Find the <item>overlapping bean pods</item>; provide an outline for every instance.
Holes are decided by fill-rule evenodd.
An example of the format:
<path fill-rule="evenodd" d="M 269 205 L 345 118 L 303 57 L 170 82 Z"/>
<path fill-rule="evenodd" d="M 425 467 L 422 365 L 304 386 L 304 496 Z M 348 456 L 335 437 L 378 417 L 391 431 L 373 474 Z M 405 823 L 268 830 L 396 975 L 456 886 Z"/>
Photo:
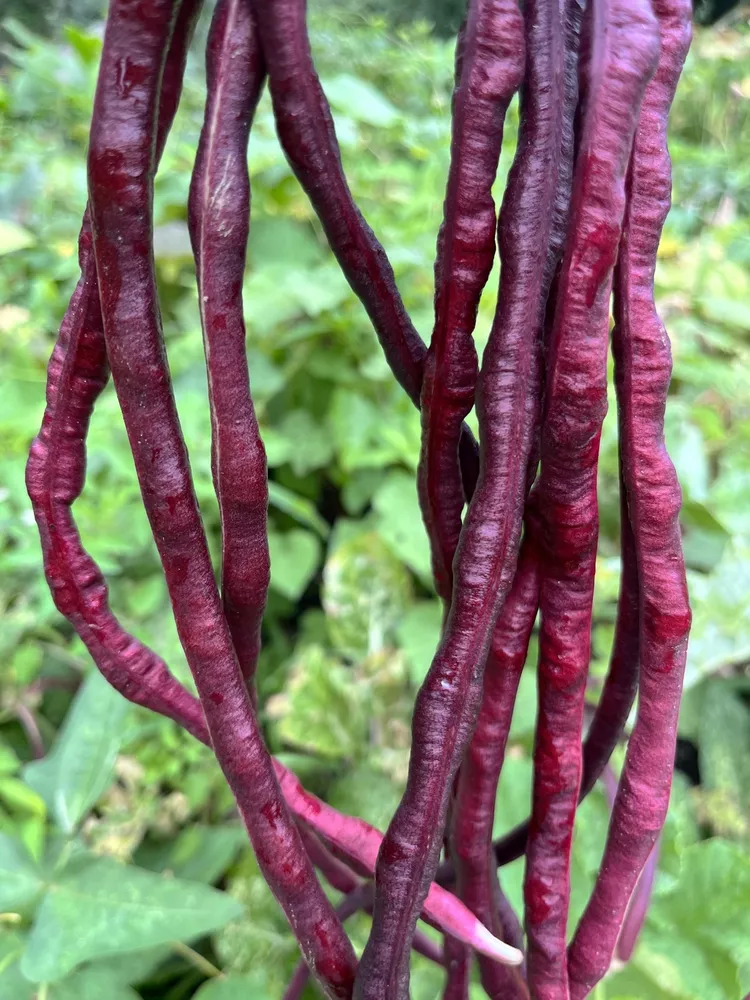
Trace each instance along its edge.
<path fill-rule="evenodd" d="M 154 275 L 152 219 L 153 179 L 179 102 L 185 62 L 201 0 L 110 0 L 89 148 L 89 198 L 79 240 L 80 276 L 49 363 L 46 412 L 27 465 L 27 484 L 42 542 L 45 572 L 57 607 L 81 637 L 100 671 L 126 698 L 173 720 L 213 750 L 235 798 L 262 870 L 298 939 L 303 957 L 284 998 L 296 1000 L 311 974 L 326 996 L 346 1000 L 407 1000 L 412 950 L 447 968 L 444 1000 L 468 1000 L 476 954 L 482 985 L 493 1000 L 582 1000 L 605 974 L 615 954 L 627 961 L 646 913 L 668 799 L 690 615 L 678 523 L 680 491 L 662 439 L 671 353 L 652 295 L 656 254 L 671 195 L 666 121 L 690 40 L 690 0 L 469 0 L 457 48 L 450 165 L 435 270 L 435 323 L 429 347 L 416 334 L 384 250 L 356 206 L 344 173 L 331 112 L 310 54 L 305 0 L 218 0 L 207 40 L 207 107 L 187 207 L 208 376 L 213 482 L 220 512 L 221 572 L 217 587 L 172 392 Z M 407 789 L 385 835 L 359 818 L 344 815 L 308 791 L 267 749 L 256 712 L 254 683 L 269 579 L 266 456 L 250 392 L 242 293 L 250 219 L 247 143 L 267 75 L 279 141 L 354 292 L 363 303 L 395 376 L 422 414 L 419 495 L 445 618 L 437 653 L 415 706 Z M 181 642 L 199 695 L 189 693 L 154 652 L 125 631 L 111 609 L 102 572 L 83 547 L 71 509 L 84 488 L 88 422 L 111 372 Z M 614 286 L 615 383 L 619 421 L 621 585 L 611 663 L 588 732 L 582 740 L 596 552 L 598 444 L 606 402 L 610 294 Z M 638 694 L 638 709 L 614 803 L 601 871 L 573 939 L 566 940 L 571 841 L 577 804 L 601 777 Z M 494 809 L 516 695 L 538 611 L 540 615 L 537 724 L 531 820 L 492 844 Z M 508 105 L 520 84 L 518 145 L 496 226 L 500 279 L 497 309 L 479 368 L 473 339 L 480 297 L 496 257 L 494 187 Z M 526 853 L 524 930 L 500 888 L 496 867 Z M 342 923 L 359 909 L 372 914 L 372 931 L 359 963 Z M 442 950 L 416 926 L 420 918 L 445 934 Z M 335 908 L 318 882 L 316 869 L 344 898 Z M 479 442 L 463 423 L 476 405 Z"/>

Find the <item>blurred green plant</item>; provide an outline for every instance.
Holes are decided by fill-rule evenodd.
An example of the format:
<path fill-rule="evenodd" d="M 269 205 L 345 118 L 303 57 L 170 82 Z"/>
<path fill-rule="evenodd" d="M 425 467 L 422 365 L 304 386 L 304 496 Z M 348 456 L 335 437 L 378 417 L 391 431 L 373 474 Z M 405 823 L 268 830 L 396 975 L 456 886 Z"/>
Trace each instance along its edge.
<path fill-rule="evenodd" d="M 86 196 L 85 144 L 100 43 L 95 34 L 67 27 L 60 42 L 45 41 L 11 21 L 9 59 L 0 82 L 0 782 L 0 1000 L 133 997 L 133 983 L 144 998 L 226 1000 L 242 995 L 276 1000 L 296 960 L 295 948 L 247 850 L 229 795 L 208 754 L 168 722 L 127 706 L 90 672 L 86 652 L 54 610 L 41 570 L 39 547 L 23 482 L 24 459 L 44 407 L 44 368 L 76 275 L 75 239 Z M 253 216 L 245 290 L 251 381 L 269 457 L 272 578 L 259 682 L 268 742 L 312 787 L 338 807 L 384 825 L 405 780 L 411 703 L 437 644 L 441 613 L 430 583 L 429 555 L 415 494 L 420 419 L 391 378 L 365 314 L 348 288 L 276 143 L 269 107 L 263 103 L 251 141 Z M 685 494 L 683 523 L 695 618 L 681 736 L 696 758 L 675 786 L 652 911 L 632 963 L 600 986 L 598 1000 L 737 1000 L 750 990 L 750 871 L 742 850 L 750 840 L 749 770 L 750 606 L 750 349 L 750 34 L 741 28 L 698 35 L 671 122 L 676 201 L 662 244 L 657 281 L 659 304 L 673 338 L 675 367 L 667 431 Z M 423 336 L 430 333 L 433 255 L 448 162 L 452 48 L 419 24 L 395 29 L 314 8 L 314 44 L 355 195 L 393 261 L 403 296 Z M 87 490 L 75 507 L 85 542 L 109 576 L 113 605 L 129 629 L 156 647 L 182 679 L 189 682 L 114 397 L 108 390 L 97 407 L 91 431 Z M 203 71 L 197 55 L 189 65 L 185 95 L 156 186 L 156 256 L 170 360 L 202 510 L 214 551 L 218 551 L 218 514 L 211 484 L 205 373 L 184 208 L 202 113 Z M 608 418 L 601 456 L 602 536 L 597 586 L 593 692 L 606 667 L 612 636 L 618 580 L 616 422 Z M 523 678 L 498 805 L 498 833 L 526 816 L 536 692 L 532 654 Z M 606 822 L 606 800 L 595 794 L 582 810 L 576 837 L 573 915 L 579 913 L 599 862 Z M 436 998 L 440 983 L 426 964 L 415 969 L 414 998 Z M 480 344 L 489 327 L 497 293 L 491 279 L 477 324 Z M 522 865 L 516 862 L 502 876 L 511 900 L 520 901 Z M 512 159 L 516 127 L 511 116 L 500 179 Z M 118 928 L 112 927 L 111 891 L 117 891 Z M 331 727 L 330 700 L 343 706 Z M 128 923 L 135 906 L 148 917 Z"/>

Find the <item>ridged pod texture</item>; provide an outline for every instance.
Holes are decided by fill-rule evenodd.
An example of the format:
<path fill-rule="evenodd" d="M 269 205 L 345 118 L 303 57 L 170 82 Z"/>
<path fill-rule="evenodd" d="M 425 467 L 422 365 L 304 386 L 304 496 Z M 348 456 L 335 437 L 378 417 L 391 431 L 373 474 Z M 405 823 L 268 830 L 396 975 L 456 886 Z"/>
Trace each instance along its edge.
<path fill-rule="evenodd" d="M 329 997 L 350 997 L 356 962 L 351 946 L 316 876 L 285 805 L 238 664 L 214 578 L 171 388 L 156 293 L 152 250 L 153 142 L 156 126 L 159 74 L 178 6 L 168 0 L 153 0 L 148 6 L 134 0 L 112 0 L 107 21 L 89 145 L 89 188 L 96 260 L 107 353 L 151 527 L 163 565 L 179 635 L 201 699 L 214 751 L 236 798 L 263 873 L 295 931 L 307 960 Z"/>
<path fill-rule="evenodd" d="M 403 950 L 437 864 L 451 783 L 474 724 L 481 688 L 481 677 L 495 620 L 510 587 L 519 541 L 525 484 L 529 414 L 528 385 L 523 373 L 531 368 L 532 347 L 522 335 L 498 345 L 502 358 L 486 352 L 477 403 L 483 447 L 481 476 L 468 511 L 454 565 L 455 580 L 451 605 L 436 657 L 416 701 L 412 730 L 412 750 L 406 791 L 387 832 L 378 860 L 373 929 L 362 959 L 356 989 L 358 998 L 404 997 L 408 990 L 408 956 Z M 522 76 L 524 48 L 523 21 L 517 8 L 504 7 L 505 40 L 502 53 L 517 51 L 516 81 Z M 468 47 L 465 43 L 460 76 L 466 77 Z M 505 426 L 507 434 L 497 432 L 498 425 Z"/>
<path fill-rule="evenodd" d="M 654 305 L 653 280 L 660 234 L 670 205 L 671 173 L 667 142 L 668 115 L 690 40 L 691 6 L 684 0 L 653 0 L 661 32 L 661 53 L 657 71 L 645 94 L 628 176 L 628 202 L 615 282 L 615 331 L 613 335 L 618 403 L 621 413 L 623 470 L 636 548 L 641 592 L 640 618 L 641 652 L 638 711 L 619 785 L 600 874 L 569 951 L 571 998 L 584 998 L 608 969 L 629 900 L 663 824 L 668 805 L 675 749 L 677 720 L 690 624 L 690 615 L 679 526 L 680 488 L 663 442 L 664 413 L 671 372 L 670 342 Z"/>
<path fill-rule="evenodd" d="M 522 450 L 529 453 L 532 435 L 539 420 L 540 359 L 546 302 L 562 243 L 561 231 L 564 227 L 562 202 L 570 196 L 569 172 L 562 169 L 565 107 L 565 44 L 559 0 L 530 0 L 525 9 L 526 71 L 522 88 L 518 148 L 509 176 L 498 223 L 498 238 L 502 266 L 498 305 L 485 358 L 485 378 L 492 375 L 491 358 L 509 341 L 528 345 L 515 374 L 527 388 Z M 494 631 L 484 679 L 482 702 L 477 725 L 460 770 L 452 833 L 459 897 L 500 937 L 504 932 L 495 902 L 499 889 L 491 848 L 495 798 L 517 690 L 538 605 L 538 567 L 533 535 L 528 526 L 513 584 Z M 485 989 L 491 997 L 523 997 L 527 994 L 517 972 L 480 960 L 480 972 Z M 532 456 L 526 476 L 526 487 L 533 481 L 535 460 Z M 507 425 L 504 421 L 489 430 L 489 434 L 504 435 Z"/>
<path fill-rule="evenodd" d="M 188 221 L 195 259 L 207 371 L 212 433 L 212 473 L 220 511 L 222 539 L 222 603 L 242 672 L 254 697 L 253 680 L 260 648 L 260 635 L 270 576 L 267 524 L 268 489 L 265 452 L 251 398 L 245 342 L 242 291 L 250 217 L 250 186 L 246 155 L 250 129 L 265 77 L 265 68 L 250 0 L 220 0 L 214 15 L 207 50 L 207 98 L 205 118 L 192 178 L 188 208 Z"/>
<path fill-rule="evenodd" d="M 306 0 L 263 0 L 255 4 L 268 71 L 278 137 L 294 173 L 311 202 L 344 275 L 367 312 L 392 372 L 415 406 L 419 407 L 427 348 L 411 322 L 402 301 L 386 253 L 355 204 L 342 167 L 340 152 L 330 107 L 314 67 L 306 24 Z M 460 461 L 466 495 L 472 496 L 478 475 L 478 447 L 469 428 L 463 426 L 460 442 Z"/>
<path fill-rule="evenodd" d="M 480 299 L 495 257 L 495 208 L 492 193 L 502 142 L 504 119 L 510 102 L 521 81 L 524 53 L 517 48 L 521 16 L 515 0 L 471 0 L 458 45 L 456 86 L 453 97 L 451 158 L 435 268 L 435 323 L 426 362 L 421 396 L 422 444 L 418 480 L 420 502 L 429 538 L 437 593 L 449 604 L 452 587 L 452 566 L 459 537 L 464 499 L 459 463 L 459 442 L 463 421 L 474 403 L 478 366 L 473 334 Z"/>
<path fill-rule="evenodd" d="M 541 473 L 536 489 L 542 523 L 542 569 L 540 599 L 539 707 L 534 758 L 533 805 L 526 860 L 525 894 L 529 988 L 534 1000 L 565 1000 L 569 995 L 566 956 L 566 930 L 570 885 L 570 849 L 581 778 L 583 705 L 590 654 L 591 614 L 598 533 L 597 476 L 599 441 L 607 403 L 607 363 L 610 291 L 625 207 L 625 180 L 641 99 L 658 57 L 658 29 L 648 0 L 593 0 L 585 114 L 575 172 L 570 229 L 561 272 L 549 354 L 541 442 Z"/>
<path fill-rule="evenodd" d="M 411 323 L 399 295 L 391 266 L 382 247 L 354 203 L 343 169 L 331 111 L 313 64 L 306 24 L 306 0 L 259 0 L 256 8 L 269 75 L 269 82 L 279 139 L 292 168 L 311 201 L 344 274 L 367 310 L 393 372 L 411 399 L 419 405 L 426 347 Z"/>
<path fill-rule="evenodd" d="M 83 490 L 86 470 L 85 441 L 93 408 L 109 377 L 89 216 L 86 210 L 79 239 L 79 261 L 81 277 L 62 322 L 47 372 L 47 403 L 40 432 L 32 444 L 26 472 L 27 487 L 40 534 L 46 576 L 56 606 L 81 637 L 105 678 L 128 699 L 176 719 L 195 735 L 200 732 L 203 717 L 181 685 L 174 680 L 163 661 L 126 632 L 109 609 L 107 587 L 99 567 L 83 547 L 71 507 Z M 187 0 L 180 7 L 166 54 L 159 100 L 156 158 L 160 157 L 179 102 L 188 47 L 201 4 L 198 0 Z"/>

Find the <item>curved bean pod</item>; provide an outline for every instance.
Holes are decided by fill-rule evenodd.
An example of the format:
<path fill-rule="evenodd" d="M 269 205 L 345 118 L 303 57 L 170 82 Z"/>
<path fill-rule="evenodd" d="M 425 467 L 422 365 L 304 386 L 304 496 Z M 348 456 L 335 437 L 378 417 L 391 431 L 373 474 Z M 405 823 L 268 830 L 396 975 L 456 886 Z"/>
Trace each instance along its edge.
<path fill-rule="evenodd" d="M 166 577 L 178 632 L 199 692 L 215 754 L 235 796 L 261 869 L 297 935 L 305 957 L 329 998 L 350 997 L 356 965 L 353 949 L 320 885 L 283 800 L 242 676 L 218 593 L 173 398 L 158 309 L 152 251 L 153 148 L 161 61 L 177 8 L 172 0 L 155 0 L 146 7 L 127 0 L 111 0 L 88 148 L 89 186 L 95 253 L 107 353 L 147 512 Z"/>
<path fill-rule="evenodd" d="M 624 432 L 623 467 L 635 540 L 642 597 L 640 610 L 641 654 L 638 709 L 615 802 L 600 873 L 569 950 L 571 997 L 584 998 L 607 971 L 632 893 L 662 827 L 667 810 L 674 759 L 677 721 L 691 617 L 688 600 L 679 524 L 680 488 L 663 441 L 664 413 L 671 372 L 671 357 L 668 338 L 653 301 L 653 279 L 659 240 L 670 202 L 671 175 L 667 141 L 668 114 L 690 42 L 690 5 L 684 0 L 653 0 L 661 31 L 661 54 L 656 75 L 646 91 L 628 177 L 629 198 L 615 282 L 615 331 L 613 335 L 618 399 Z"/>
<path fill-rule="evenodd" d="M 477 375 L 477 358 L 472 336 L 481 294 L 493 265 L 495 249 L 495 208 L 492 193 L 502 143 L 504 119 L 510 101 L 521 81 L 524 54 L 518 48 L 521 17 L 515 0 L 471 0 L 457 51 L 457 71 L 453 102 L 451 159 L 435 267 L 435 323 L 425 365 L 421 395 L 422 443 L 418 477 L 419 499 L 430 542 L 437 593 L 448 605 L 452 589 L 452 566 L 460 532 L 464 497 L 459 464 L 458 447 L 463 421 L 473 406 Z"/>
<path fill-rule="evenodd" d="M 658 56 L 658 30 L 648 0 L 594 0 L 591 15 L 591 37 L 585 114 L 574 182 L 570 232 L 562 265 L 550 348 L 541 442 L 541 474 L 536 488 L 542 525 L 541 624 L 539 666 L 539 706 L 534 759 L 533 807 L 526 858 L 525 896 L 529 987 L 536 1000 L 564 1000 L 568 995 L 566 952 L 570 851 L 581 778 L 583 705 L 590 654 L 591 615 L 598 534 L 597 475 L 599 440 L 607 403 L 606 389 L 610 291 L 625 206 L 625 178 L 640 102 Z"/>
<path fill-rule="evenodd" d="M 202 712 L 191 704 L 189 696 L 174 679 L 163 662 L 122 629 L 109 607 L 107 586 L 98 566 L 83 547 L 71 507 L 83 490 L 86 468 L 85 442 L 92 410 L 107 381 L 108 371 L 88 207 L 79 238 L 79 259 L 81 277 L 64 316 L 48 368 L 46 407 L 40 431 L 32 444 L 26 470 L 26 482 L 41 540 L 45 573 L 57 609 L 64 615 L 84 642 L 104 676 L 128 699 L 179 720 L 195 736 L 203 724 Z M 159 97 L 156 158 L 161 156 L 179 101 L 188 49 L 202 0 L 184 0 L 179 10 L 166 55 Z"/>
<path fill-rule="evenodd" d="M 260 633 L 270 577 L 270 564 L 267 535 L 268 496 L 266 459 L 250 392 L 243 317 L 242 290 L 250 217 L 250 186 L 246 155 L 251 125 L 265 78 L 265 68 L 250 0 L 221 0 L 214 14 L 207 49 L 207 96 L 205 119 L 190 187 L 188 222 L 196 265 L 200 310 L 207 367 L 212 433 L 212 472 L 219 505 L 222 536 L 222 601 L 237 657 L 250 692 L 255 695 L 253 680 L 260 648 Z"/>
<path fill-rule="evenodd" d="M 498 241 L 503 262 L 497 308 L 490 343 L 525 329 L 524 337 L 535 343 L 530 396 L 538 401 L 541 375 L 533 376 L 539 368 L 545 311 L 552 278 L 557 267 L 567 218 L 563 205 L 570 196 L 570 173 L 560 161 L 572 159 L 572 146 L 563 147 L 567 99 L 565 73 L 566 45 L 563 35 L 563 10 L 558 0 L 529 0 L 524 10 L 528 62 L 521 95 L 518 147 L 498 219 Z M 497 933 L 503 933 L 495 901 L 499 890 L 496 868 L 491 862 L 491 844 L 496 792 L 518 686 L 538 605 L 538 560 L 530 517 L 512 589 L 495 627 L 485 673 L 481 708 L 474 733 L 460 770 L 452 833 L 459 896 L 475 914 Z M 516 973 L 480 961 L 481 980 L 489 996 L 522 997 L 527 993 Z M 527 489 L 534 480 L 536 461 L 532 455 L 527 476 Z M 535 401 L 534 422 L 539 422 L 539 405 Z"/>

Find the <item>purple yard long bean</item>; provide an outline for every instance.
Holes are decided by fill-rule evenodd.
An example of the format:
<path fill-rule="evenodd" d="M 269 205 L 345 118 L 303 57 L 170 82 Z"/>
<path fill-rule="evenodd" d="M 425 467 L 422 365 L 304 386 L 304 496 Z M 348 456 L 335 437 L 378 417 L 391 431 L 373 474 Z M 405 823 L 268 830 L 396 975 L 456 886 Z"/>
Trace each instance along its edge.
<path fill-rule="evenodd" d="M 673 466 L 664 447 L 664 413 L 671 372 L 669 342 L 653 301 L 653 281 L 658 245 L 670 202 L 671 175 L 666 136 L 669 111 L 690 42 L 690 5 L 682 0 L 655 0 L 654 7 L 662 34 L 658 69 L 644 96 L 628 177 L 628 200 L 615 282 L 615 331 L 613 337 L 618 397 L 623 434 L 622 461 L 637 556 L 640 587 L 640 668 L 638 709 L 615 802 L 601 871 L 570 948 L 571 997 L 584 998 L 608 969 L 631 895 L 663 825 L 669 799 L 676 740 L 676 727 L 691 617 L 688 601 L 679 523 L 680 491 Z"/>
<path fill-rule="evenodd" d="M 270 575 L 267 529 L 268 490 L 265 453 L 250 393 L 245 345 L 242 292 L 250 214 L 250 188 L 247 164 L 247 149 L 252 122 L 265 77 L 265 68 L 250 0 L 220 0 L 214 15 L 207 50 L 207 97 L 205 118 L 190 189 L 188 220 L 195 259 L 207 367 L 212 429 L 212 468 L 221 518 L 222 546 L 222 594 L 224 609 L 240 667 L 251 690 L 260 647 L 260 632 Z"/>
<path fill-rule="evenodd" d="M 89 145 L 89 185 L 95 255 L 107 353 L 134 458 L 144 502 L 165 572 L 179 635 L 199 691 L 214 751 L 235 795 L 262 869 L 296 932 L 306 958 L 329 997 L 348 997 L 356 965 L 353 949 L 321 887 L 285 805 L 251 705 L 218 594 L 189 471 L 188 460 L 171 391 L 158 308 L 153 267 L 151 223 L 154 154 L 151 136 L 155 130 L 159 71 L 177 7 L 172 1 L 154 2 L 146 10 L 126 0 L 113 0 L 108 17 Z"/>
<path fill-rule="evenodd" d="M 625 178 L 640 102 L 658 53 L 658 29 L 649 3 L 618 0 L 595 0 L 591 8 L 586 108 L 574 179 L 570 232 L 561 271 L 549 355 L 541 441 L 541 471 L 537 489 L 543 539 L 540 601 L 539 708 L 534 757 L 533 807 L 526 858 L 525 896 L 529 987 L 537 1000 L 564 1000 L 569 991 L 565 953 L 569 890 L 570 849 L 581 778 L 581 730 L 589 658 L 594 575 L 598 532 L 597 499 L 597 463 L 601 428 L 607 405 L 606 385 L 610 289 L 625 207 Z"/>
<path fill-rule="evenodd" d="M 139 644 L 121 628 L 108 607 L 106 584 L 99 568 L 82 545 L 71 508 L 83 489 L 86 467 L 85 440 L 93 407 L 109 378 L 91 234 L 90 216 L 87 208 L 79 240 L 80 279 L 62 323 L 48 369 L 47 404 L 39 434 L 33 442 L 27 466 L 27 487 L 40 533 L 46 576 L 58 610 L 70 620 L 105 677 L 127 697 L 172 717 L 172 706 L 188 720 L 187 726 L 194 734 L 203 716 L 193 717 L 188 703 L 159 657 L 147 655 Z M 179 9 L 166 56 L 161 83 L 156 158 L 161 156 L 179 101 L 189 43 L 201 5 L 200 0 L 186 0 Z"/>
<path fill-rule="evenodd" d="M 421 397 L 423 436 L 418 481 L 421 507 L 431 545 L 433 567 L 437 592 L 448 605 L 452 588 L 452 566 L 460 532 L 464 496 L 459 463 L 459 442 L 464 419 L 473 406 L 477 375 L 477 358 L 472 336 L 481 294 L 492 267 L 495 250 L 495 209 L 492 193 L 502 143 L 503 125 L 507 108 L 519 84 L 522 65 L 518 52 L 520 16 L 515 0 L 470 0 L 458 50 L 450 167 L 435 267 L 435 324 L 424 370 Z"/>
<path fill-rule="evenodd" d="M 497 309 L 487 350 L 488 355 L 508 338 L 521 338 L 533 344 L 531 378 L 538 369 L 546 304 L 565 221 L 563 204 L 569 188 L 565 170 L 561 176 L 565 106 L 565 43 L 559 3 L 531 0 L 526 6 L 526 73 L 521 92 L 521 120 L 517 153 L 509 176 L 498 222 L 498 238 L 502 267 Z M 513 587 L 495 628 L 484 678 L 482 704 L 474 734 L 461 768 L 453 822 L 453 838 L 459 896 L 484 922 L 502 932 L 496 905 L 497 874 L 490 860 L 495 796 L 517 688 L 538 604 L 537 553 L 532 541 L 533 527 L 527 522 L 527 535 Z M 479 961 L 483 984 L 491 996 L 524 996 L 525 991 L 516 971 Z M 538 392 L 529 393 L 534 423 L 539 419 Z M 526 485 L 534 479 L 533 457 Z"/>
<path fill-rule="evenodd" d="M 690 0 L 469 0 L 456 46 L 450 158 L 435 267 L 434 328 L 427 348 L 406 311 L 388 257 L 354 202 L 343 168 L 333 118 L 314 65 L 303 0 L 217 0 L 206 44 L 206 107 L 187 206 L 207 373 L 213 486 L 220 517 L 221 566 L 217 585 L 172 390 L 156 286 L 152 218 L 155 174 L 179 103 L 189 46 L 202 0 L 110 0 L 88 151 L 89 200 L 79 238 L 80 279 L 64 316 L 47 372 L 47 407 L 29 456 L 26 477 L 52 596 L 108 681 L 132 702 L 168 717 L 211 749 L 231 788 L 262 871 L 303 953 L 285 997 L 299 997 L 311 974 L 326 996 L 346 1000 L 407 1000 L 413 951 L 444 967 L 444 1000 L 469 1000 L 475 955 L 485 993 L 496 1000 L 584 1000 L 615 961 L 628 960 L 648 905 L 668 801 L 690 616 L 678 520 L 680 490 L 662 438 L 671 360 L 653 293 L 656 253 L 671 194 L 666 122 L 690 38 Z M 444 621 L 437 651 L 416 700 L 406 790 L 385 834 L 312 794 L 265 746 L 255 680 L 270 577 L 267 462 L 250 388 L 243 295 L 251 204 L 247 151 L 266 75 L 279 142 L 353 291 L 363 304 L 395 376 L 422 414 L 417 484 Z M 109 605 L 107 582 L 81 540 L 72 510 L 86 479 L 86 440 L 92 413 L 111 373 L 180 640 L 198 692 L 189 693 L 157 654 L 124 629 Z M 610 665 L 586 737 L 582 742 L 598 532 L 598 445 L 606 407 L 610 298 L 615 289 L 612 339 L 619 432 L 621 580 Z M 570 944 L 567 939 L 571 839 L 577 805 L 603 773 L 638 694 L 638 705 L 594 890 Z M 495 804 L 518 688 L 539 613 L 538 704 L 530 821 L 492 844 Z M 508 104 L 520 84 L 518 141 L 497 221 L 500 278 L 496 311 L 479 371 L 474 341 L 479 302 L 496 254 L 494 192 Z M 501 888 L 496 867 L 525 853 L 523 928 Z M 371 931 L 359 964 L 342 922 L 358 910 L 372 915 Z M 322 890 L 315 869 L 343 898 L 337 909 Z M 444 935 L 443 950 L 416 925 L 421 919 Z M 475 406 L 479 441 L 466 425 Z"/>

